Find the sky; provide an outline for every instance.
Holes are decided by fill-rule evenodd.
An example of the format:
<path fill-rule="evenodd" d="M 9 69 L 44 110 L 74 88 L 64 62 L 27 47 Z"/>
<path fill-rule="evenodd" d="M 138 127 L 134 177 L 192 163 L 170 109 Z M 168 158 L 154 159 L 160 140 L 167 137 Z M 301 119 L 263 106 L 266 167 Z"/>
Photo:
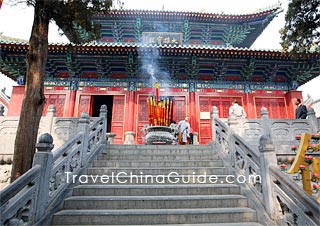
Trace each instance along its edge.
<path fill-rule="evenodd" d="M 283 10 L 267 27 L 254 43 L 251 48 L 256 49 L 281 49 L 280 42 L 281 41 L 279 31 L 283 27 L 285 22 L 284 18 L 288 3 L 288 0 L 122 0 L 125 9 L 145 9 L 158 10 L 189 11 L 236 14 L 253 12 L 259 9 L 265 9 L 280 2 Z M 33 19 L 33 8 L 20 4 L 17 6 L 10 6 L 10 0 L 4 0 L 4 1 L 0 10 L 0 33 L 5 36 L 29 40 Z M 303 91 L 304 99 L 308 94 L 314 98 L 319 99 L 320 95 L 318 89 L 320 85 L 320 74 L 318 77 L 303 85 L 297 89 Z M 49 28 L 49 42 L 57 43 L 62 42 L 69 42 L 65 36 L 61 36 L 57 26 L 52 22 Z M 6 93 L 10 95 L 14 82 L 10 79 L 0 73 L 0 88 L 7 86 L 7 91 Z"/>

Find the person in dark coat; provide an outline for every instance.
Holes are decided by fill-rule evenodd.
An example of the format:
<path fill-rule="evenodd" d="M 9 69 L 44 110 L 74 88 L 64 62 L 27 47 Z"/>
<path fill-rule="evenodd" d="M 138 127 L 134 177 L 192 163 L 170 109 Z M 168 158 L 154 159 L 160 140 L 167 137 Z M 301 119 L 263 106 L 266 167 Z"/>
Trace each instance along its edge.
<path fill-rule="evenodd" d="M 297 106 L 295 113 L 296 115 L 296 119 L 306 119 L 307 117 L 307 109 L 305 105 L 301 104 L 301 100 L 300 99 L 296 99 L 295 103 Z"/>

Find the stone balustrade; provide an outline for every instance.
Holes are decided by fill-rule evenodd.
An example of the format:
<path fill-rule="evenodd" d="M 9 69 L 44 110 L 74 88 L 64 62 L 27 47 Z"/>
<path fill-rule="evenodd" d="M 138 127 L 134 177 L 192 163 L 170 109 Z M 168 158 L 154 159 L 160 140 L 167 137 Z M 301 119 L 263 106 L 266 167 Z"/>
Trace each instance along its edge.
<path fill-rule="evenodd" d="M 90 118 L 86 112 L 82 114 L 78 121 L 75 134 L 66 142 L 58 148 L 54 150 L 54 139 L 50 134 L 46 133 L 39 136 L 38 141 L 36 145 L 37 151 L 34 156 L 33 163 L 33 167 L 19 178 L 0 192 L 1 218 L 0 225 L 47 225 L 49 218 L 57 209 L 64 197 L 68 194 L 70 187 L 75 186 L 68 179 L 75 175 L 81 175 L 90 162 L 105 148 L 106 142 L 105 136 L 106 132 L 106 106 L 102 106 L 100 110 L 100 117 L 94 118 Z"/>
<path fill-rule="evenodd" d="M 289 141 L 295 139 L 295 134 L 299 134 L 306 131 L 314 132 L 319 126 L 313 112 L 309 112 L 309 118 L 305 120 L 281 120 L 269 119 L 267 108 L 261 108 L 261 119 L 249 119 L 237 122 L 229 122 L 229 125 L 218 118 L 218 109 L 213 106 L 212 113 L 212 135 L 213 139 L 212 144 L 218 151 L 223 160 L 231 166 L 231 171 L 237 175 L 246 178 L 255 178 L 255 180 L 239 184 L 243 194 L 249 198 L 249 206 L 258 210 L 258 217 L 260 222 L 265 222 L 266 225 L 274 225 L 275 222 L 280 225 L 288 224 L 293 225 L 316 225 L 320 222 L 319 205 L 316 200 L 310 197 L 289 177 L 283 173 L 277 165 L 277 154 L 283 154 L 283 146 Z M 288 137 L 282 144 L 279 137 L 284 137 L 281 131 L 280 136 L 276 135 L 282 129 Z M 251 138 L 247 134 L 252 134 L 255 139 Z"/>
<path fill-rule="evenodd" d="M 285 155 L 286 154 L 292 154 L 291 147 L 293 144 L 298 145 L 298 143 L 295 138 L 296 135 L 300 135 L 303 133 L 316 133 L 320 127 L 320 125 L 318 122 L 313 109 L 308 110 L 308 118 L 299 120 L 293 119 L 269 119 L 269 118 L 266 112 L 261 111 L 261 117 L 257 119 L 245 119 L 238 121 L 228 121 L 228 125 L 234 132 L 238 134 L 252 146 L 257 148 L 259 145 L 259 141 L 261 137 L 264 133 L 265 128 L 263 123 L 264 117 L 267 117 L 270 125 L 271 133 L 271 138 L 276 148 L 276 153 Z"/>

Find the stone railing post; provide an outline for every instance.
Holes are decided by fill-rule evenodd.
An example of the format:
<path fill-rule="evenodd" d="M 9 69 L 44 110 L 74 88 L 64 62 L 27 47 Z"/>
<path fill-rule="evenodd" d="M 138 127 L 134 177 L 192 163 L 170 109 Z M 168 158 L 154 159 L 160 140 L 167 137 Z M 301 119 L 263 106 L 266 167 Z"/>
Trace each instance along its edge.
<path fill-rule="evenodd" d="M 84 112 L 83 112 L 79 120 L 78 128 L 78 132 L 80 132 L 84 134 L 82 141 L 81 159 L 81 166 L 85 166 L 86 165 L 87 157 L 88 142 L 89 136 L 89 129 L 90 117 L 88 113 Z"/>
<path fill-rule="evenodd" d="M 36 145 L 37 152 L 35 154 L 33 160 L 33 166 L 38 165 L 42 166 L 41 167 L 39 181 L 38 193 L 37 196 L 34 210 L 35 210 L 34 216 L 35 222 L 39 221 L 45 214 L 47 207 L 49 199 L 49 180 L 50 180 L 53 161 L 53 156 L 51 151 L 54 147 L 53 143 L 53 139 L 51 135 L 46 133 L 40 136 Z"/>
<path fill-rule="evenodd" d="M 134 142 L 134 138 L 135 132 L 129 131 L 127 132 L 125 132 L 125 140 L 124 144 L 135 144 Z"/>
<path fill-rule="evenodd" d="M 267 108 L 263 107 L 262 106 L 260 113 L 261 118 L 262 122 L 263 130 L 263 134 L 271 137 L 271 127 L 269 119 L 269 113 Z"/>
<path fill-rule="evenodd" d="M 103 135 L 104 139 L 106 137 L 107 125 L 107 116 L 108 110 L 106 105 L 102 105 L 100 108 L 100 112 L 99 117 L 103 117 L 104 119 L 105 125 L 103 131 Z"/>
<path fill-rule="evenodd" d="M 271 219 L 276 219 L 275 213 L 276 215 L 275 209 L 276 205 L 273 194 L 273 191 L 272 184 L 273 186 L 272 177 L 269 169 L 271 165 L 276 165 L 277 163 L 275 149 L 271 136 L 271 128 L 268 111 L 264 106 L 261 110 L 261 114 L 262 124 L 264 128 L 264 133 L 261 137 L 259 143 L 259 148 L 260 154 L 259 158 L 260 162 L 260 172 L 262 187 L 262 191 L 263 201 L 265 208 Z"/>
<path fill-rule="evenodd" d="M 216 142 L 216 131 L 214 119 L 217 118 L 219 118 L 219 112 L 217 107 L 215 106 L 213 106 L 211 112 L 211 117 L 212 123 L 211 121 L 212 127 L 212 143 L 215 144 Z"/>
<path fill-rule="evenodd" d="M 49 119 L 48 127 L 50 132 L 48 133 L 52 134 L 53 130 L 53 119 L 56 115 L 56 109 L 55 105 L 49 105 L 47 110 L 46 117 L 50 118 Z"/>
<path fill-rule="evenodd" d="M 307 118 L 310 122 L 312 131 L 313 133 L 317 133 L 319 128 L 318 127 L 318 123 L 317 118 L 315 112 L 313 108 L 310 108 L 307 113 Z"/>
<path fill-rule="evenodd" d="M 193 135 L 193 145 L 199 145 L 198 138 L 198 132 L 194 132 Z"/>
<path fill-rule="evenodd" d="M 276 205 L 273 194 L 273 190 L 272 185 L 273 187 L 272 177 L 269 169 L 271 165 L 276 165 L 277 162 L 276 157 L 275 148 L 272 142 L 270 137 L 263 135 L 260 139 L 259 152 L 260 150 L 260 169 L 262 188 L 263 203 L 264 203 L 266 211 L 272 219 L 276 219 L 275 213 L 276 215 L 275 209 Z"/>
<path fill-rule="evenodd" d="M 0 116 L 4 116 L 4 107 L 1 103 L 0 106 Z"/>

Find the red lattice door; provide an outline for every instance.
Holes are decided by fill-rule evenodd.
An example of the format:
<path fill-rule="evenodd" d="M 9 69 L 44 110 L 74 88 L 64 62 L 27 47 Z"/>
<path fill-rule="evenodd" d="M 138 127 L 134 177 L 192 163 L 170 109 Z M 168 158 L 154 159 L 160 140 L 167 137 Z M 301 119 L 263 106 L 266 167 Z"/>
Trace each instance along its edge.
<path fill-rule="evenodd" d="M 55 105 L 56 109 L 56 116 L 59 117 L 63 117 L 64 115 L 65 107 L 65 103 L 66 95 L 64 94 L 47 94 L 46 96 L 45 94 L 46 102 L 43 113 L 43 115 L 46 115 L 47 111 L 49 105 Z"/>
<path fill-rule="evenodd" d="M 175 122 L 177 123 L 182 120 L 187 116 L 186 109 L 187 108 L 186 101 L 186 97 L 184 96 L 175 96 L 173 102 L 173 121 L 177 121 Z"/>
<path fill-rule="evenodd" d="M 86 95 L 81 95 L 79 100 L 78 111 L 78 117 L 80 117 L 83 112 L 85 112 L 89 114 L 91 117 L 92 113 L 92 96 Z"/>
<path fill-rule="evenodd" d="M 116 133 L 116 137 L 114 139 L 114 143 L 117 144 L 122 144 L 124 141 L 124 124 L 125 104 L 125 96 L 123 95 L 119 95 L 121 96 L 114 96 L 113 99 L 112 117 L 111 126 L 111 131 L 112 133 Z"/>
<path fill-rule="evenodd" d="M 202 114 L 210 115 L 210 109 L 211 104 L 210 97 L 200 97 L 200 116 L 199 137 L 200 138 L 199 141 L 201 144 L 206 144 L 211 141 L 211 119 L 208 119 L 202 116 Z"/>
<path fill-rule="evenodd" d="M 242 104 L 241 98 L 237 97 L 219 97 L 201 96 L 199 99 L 199 104 L 200 114 L 199 118 L 200 123 L 199 128 L 199 142 L 202 144 L 206 144 L 212 140 L 212 128 L 211 111 L 213 106 L 217 106 L 219 113 L 219 118 L 228 118 L 229 114 L 229 108 L 232 104 L 232 100 L 236 99 L 239 103 L 241 106 Z"/>
<path fill-rule="evenodd" d="M 261 109 L 262 107 L 266 107 L 268 109 L 270 118 L 287 118 L 287 111 L 284 98 L 255 98 L 256 112 L 256 114 L 258 118 L 260 117 Z"/>
<path fill-rule="evenodd" d="M 148 109 L 147 100 L 148 96 L 142 96 L 140 95 L 138 99 L 138 120 L 138 124 L 136 133 L 137 135 L 137 143 L 139 144 L 143 144 L 144 142 L 143 138 L 144 134 L 142 130 L 146 124 L 147 126 L 148 124 Z"/>

